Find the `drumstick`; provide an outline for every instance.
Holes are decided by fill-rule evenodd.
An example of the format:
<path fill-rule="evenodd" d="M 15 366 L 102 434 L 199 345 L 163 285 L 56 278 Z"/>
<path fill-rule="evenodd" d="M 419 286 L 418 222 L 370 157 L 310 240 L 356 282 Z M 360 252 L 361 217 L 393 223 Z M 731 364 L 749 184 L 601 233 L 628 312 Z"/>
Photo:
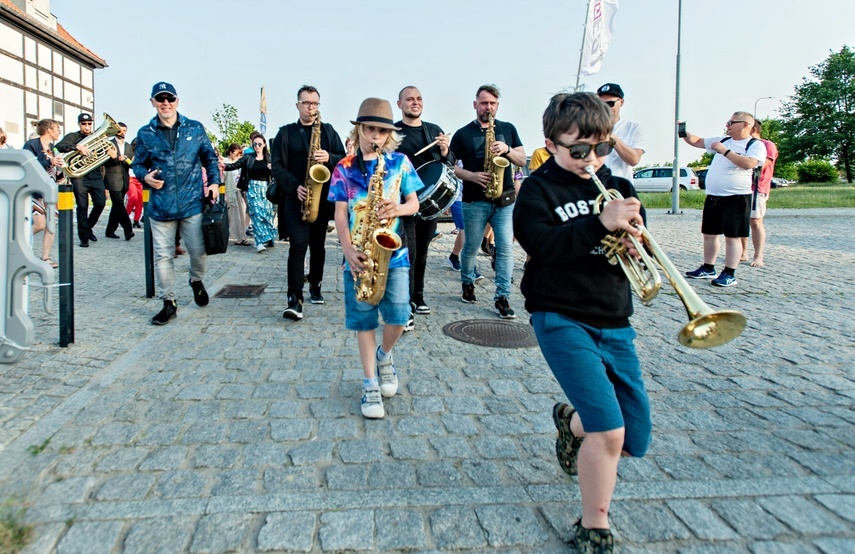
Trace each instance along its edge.
<path fill-rule="evenodd" d="M 439 142 L 438 138 L 432 142 L 414 154 L 414 157 L 418 156 L 426 151 L 435 145 Z"/>

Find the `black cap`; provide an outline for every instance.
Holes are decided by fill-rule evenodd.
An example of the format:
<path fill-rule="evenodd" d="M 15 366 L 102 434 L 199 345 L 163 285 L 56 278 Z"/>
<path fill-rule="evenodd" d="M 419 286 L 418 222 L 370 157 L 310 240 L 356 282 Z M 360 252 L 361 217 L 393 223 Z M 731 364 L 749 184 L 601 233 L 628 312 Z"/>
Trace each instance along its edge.
<path fill-rule="evenodd" d="M 597 89 L 597 94 L 600 96 L 608 94 L 617 96 L 623 99 L 624 97 L 624 93 L 620 85 L 613 83 L 606 83 Z"/>
<path fill-rule="evenodd" d="M 78 123 L 85 122 L 92 122 L 93 118 L 91 114 L 87 113 L 81 113 L 78 117 L 77 119 Z"/>

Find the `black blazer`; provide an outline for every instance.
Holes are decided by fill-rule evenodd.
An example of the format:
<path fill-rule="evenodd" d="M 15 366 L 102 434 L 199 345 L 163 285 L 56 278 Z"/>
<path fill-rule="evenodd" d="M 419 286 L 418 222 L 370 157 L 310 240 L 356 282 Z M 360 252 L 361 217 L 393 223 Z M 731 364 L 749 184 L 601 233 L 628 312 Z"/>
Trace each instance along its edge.
<path fill-rule="evenodd" d="M 107 190 L 114 191 L 127 191 L 129 187 L 129 177 L 130 161 L 133 156 L 133 151 L 129 142 L 125 141 L 123 151 L 118 153 L 126 157 L 127 162 L 120 162 L 118 158 L 108 160 L 104 165 L 104 179 Z M 117 141 L 114 138 L 112 141 L 115 147 L 119 150 Z"/>
<path fill-rule="evenodd" d="M 251 166 L 255 163 L 270 163 L 270 154 L 266 156 L 264 161 L 256 160 L 256 152 L 251 152 L 253 153 L 246 154 L 240 159 L 232 163 L 226 163 L 224 169 L 226 171 L 232 171 L 237 169 L 241 170 L 240 176 L 237 185 L 236 185 L 239 190 L 245 191 L 248 189 L 248 185 Z"/>

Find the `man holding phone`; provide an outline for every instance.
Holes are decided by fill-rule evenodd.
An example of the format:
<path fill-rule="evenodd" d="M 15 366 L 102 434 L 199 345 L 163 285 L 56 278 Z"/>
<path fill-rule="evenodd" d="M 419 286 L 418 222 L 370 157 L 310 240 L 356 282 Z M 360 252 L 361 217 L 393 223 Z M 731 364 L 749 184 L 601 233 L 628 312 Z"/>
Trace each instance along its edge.
<path fill-rule="evenodd" d="M 598 96 L 607 104 L 613 115 L 614 124 L 611 135 L 615 142 L 614 148 L 606 159 L 605 164 L 615 176 L 622 177 L 633 183 L 633 168 L 639 164 L 644 153 L 644 136 L 639 125 L 621 118 L 620 113 L 624 102 L 624 92 L 619 84 L 607 83 L 597 89 Z"/>
<path fill-rule="evenodd" d="M 160 82 L 152 86 L 151 103 L 158 113 L 149 123 L 138 131 L 132 168 L 136 177 L 151 187 L 150 199 L 146 211 L 150 219 L 154 252 L 155 280 L 159 295 L 163 302 L 163 309 L 151 319 L 152 324 L 165 325 L 177 315 L 174 287 L 174 258 L 176 233 L 179 229 L 190 256 L 190 283 L 197 306 L 206 306 L 210 298 L 202 282 L 206 265 L 206 257 L 201 228 L 203 202 L 217 201 L 221 182 L 217 156 L 202 124 L 177 113 L 179 101 L 176 90 L 170 83 Z M 203 185 L 202 166 L 207 171 L 208 183 Z"/>

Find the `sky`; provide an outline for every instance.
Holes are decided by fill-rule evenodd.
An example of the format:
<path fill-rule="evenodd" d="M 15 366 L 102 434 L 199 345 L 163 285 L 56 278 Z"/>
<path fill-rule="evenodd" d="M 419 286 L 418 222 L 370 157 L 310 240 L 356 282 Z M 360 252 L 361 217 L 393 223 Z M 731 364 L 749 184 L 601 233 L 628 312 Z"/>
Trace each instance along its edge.
<path fill-rule="evenodd" d="M 417 85 L 425 101 L 423 118 L 451 133 L 474 119 L 473 99 L 480 84 L 494 83 L 502 90 L 497 118 L 515 124 L 528 154 L 543 144 L 541 116 L 551 96 L 575 86 L 586 8 L 586 0 L 459 0 L 409 1 L 257 0 L 253 2 L 178 0 L 171 2 L 105 2 L 101 0 L 51 0 L 51 11 L 73 36 L 107 62 L 108 68 L 95 71 L 96 125 L 103 111 L 128 124 L 130 137 L 155 114 L 148 100 L 153 83 L 163 80 L 174 84 L 180 97 L 179 112 L 216 130 L 211 114 L 225 103 L 237 108 L 240 119 L 258 124 L 260 89 L 266 87 L 268 135 L 296 119 L 296 91 L 304 83 L 320 89 L 322 118 L 345 137 L 363 99 L 373 96 L 389 99 L 398 118 L 397 92 L 406 85 Z M 844 0 L 809 1 L 805 0 L 684 0 L 682 7 L 681 76 L 679 113 L 689 132 L 701 136 L 719 136 L 734 111 L 756 112 L 759 118 L 774 117 L 810 69 L 846 45 L 855 46 L 851 25 L 855 15 L 855 2 Z M 614 36 L 599 73 L 580 79 L 585 91 L 593 91 L 605 82 L 620 83 L 626 95 L 621 117 L 641 124 L 646 140 L 643 166 L 673 161 L 678 13 L 678 0 L 619 0 Z M 701 157 L 702 151 L 681 143 L 679 153 L 681 165 Z"/>

